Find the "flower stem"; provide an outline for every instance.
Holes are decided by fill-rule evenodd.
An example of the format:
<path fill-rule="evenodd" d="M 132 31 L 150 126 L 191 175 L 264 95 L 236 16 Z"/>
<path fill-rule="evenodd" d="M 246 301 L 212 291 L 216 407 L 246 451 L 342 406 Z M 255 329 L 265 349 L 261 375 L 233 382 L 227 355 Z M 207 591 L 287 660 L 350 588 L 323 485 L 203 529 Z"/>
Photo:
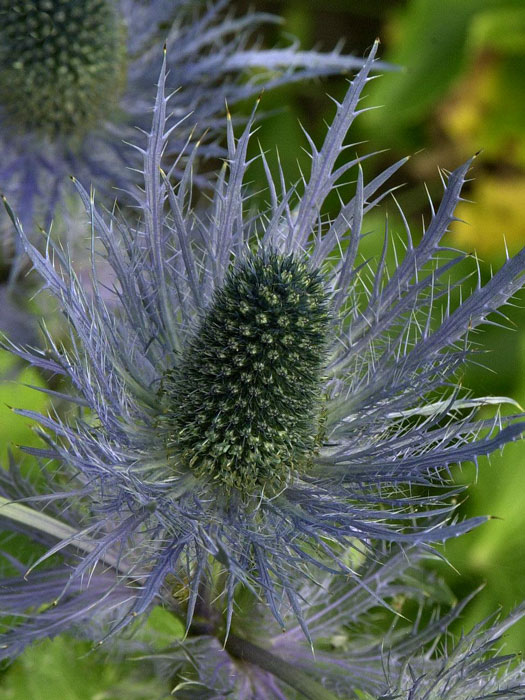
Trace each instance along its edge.
<path fill-rule="evenodd" d="M 25 526 L 45 533 L 63 542 L 64 546 L 71 546 L 84 552 L 89 553 L 95 550 L 98 545 L 97 541 L 84 537 L 82 531 L 76 530 L 67 524 L 49 515 L 3 497 L 0 497 L 0 518 L 6 518 Z M 111 553 L 105 552 L 100 554 L 100 560 L 119 571 L 119 557 Z"/>
<path fill-rule="evenodd" d="M 337 696 L 319 683 L 303 673 L 292 665 L 268 651 L 248 641 L 230 633 L 225 643 L 225 650 L 233 657 L 252 664 L 269 672 L 301 693 L 310 700 L 337 700 Z"/>

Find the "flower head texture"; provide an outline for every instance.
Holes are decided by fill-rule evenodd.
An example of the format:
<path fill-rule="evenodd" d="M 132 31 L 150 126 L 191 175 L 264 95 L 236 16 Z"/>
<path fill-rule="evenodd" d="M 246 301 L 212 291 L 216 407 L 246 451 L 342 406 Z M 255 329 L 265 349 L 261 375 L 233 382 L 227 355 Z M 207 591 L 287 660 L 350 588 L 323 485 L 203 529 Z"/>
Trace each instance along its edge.
<path fill-rule="evenodd" d="M 320 391 L 320 373 L 324 358 L 323 350 L 328 329 L 328 298 L 319 272 L 308 270 L 307 260 L 296 260 L 294 256 L 263 251 L 247 258 L 240 266 L 229 273 L 194 336 L 185 349 L 179 364 L 164 377 L 161 393 L 166 408 L 163 422 L 170 434 L 167 440 L 168 454 L 173 453 L 174 465 L 182 463 L 197 476 L 222 484 L 227 494 L 232 487 L 239 493 L 251 493 L 263 488 L 273 491 L 276 486 L 286 485 L 290 475 L 301 466 L 306 466 L 316 444 Z"/>
<path fill-rule="evenodd" d="M 214 144 L 219 115 L 224 111 L 225 100 L 231 104 L 259 92 L 263 85 L 270 87 L 303 78 L 353 70 L 363 62 L 335 51 L 325 53 L 299 51 L 295 45 L 284 49 L 262 50 L 250 39 L 263 24 L 278 21 L 274 16 L 257 13 L 234 17 L 225 13 L 230 3 L 226 0 L 205 4 L 199 0 L 85 0 L 29 0 L 15 3 L 0 1 L 0 186 L 12 202 L 29 232 L 35 225 L 48 227 L 71 174 L 97 187 L 98 196 L 111 203 L 117 192 L 131 187 L 137 162 L 124 141 L 136 140 L 136 128 L 147 129 L 159 64 L 159 48 L 165 40 L 168 51 L 171 87 L 179 89 L 172 102 L 178 117 L 188 117 L 170 143 L 172 154 L 180 152 L 193 126 L 209 135 L 203 154 L 213 155 L 221 151 Z M 248 76 L 251 69 L 257 69 L 257 75 Z"/>
<path fill-rule="evenodd" d="M 34 247 L 7 205 L 33 266 L 59 301 L 71 329 L 68 346 L 57 345 L 49 333 L 47 350 L 18 347 L 15 352 L 41 369 L 69 377 L 74 414 L 63 417 L 18 411 L 39 422 L 47 447 L 29 452 L 59 465 L 56 483 L 48 495 L 56 516 L 46 536 L 58 540 L 11 593 L 20 613 L 35 582 L 56 604 L 15 627 L 2 651 L 7 657 L 33 638 L 53 633 L 47 622 L 51 615 L 61 629 L 104 611 L 110 596 L 123 594 L 128 604 L 110 606 L 113 633 L 161 600 L 174 601 L 182 588 L 187 622 L 190 626 L 205 582 L 218 576 L 227 634 L 239 589 L 263 599 L 280 626 L 286 627 L 283 610 L 291 608 L 305 635 L 309 634 L 300 590 L 303 578 L 312 578 L 312 568 L 333 575 L 354 576 L 347 550 L 365 551 L 374 546 L 428 544 L 466 532 L 485 518 L 462 522 L 452 519 L 458 490 L 450 481 L 450 467 L 490 453 L 523 434 L 521 417 L 476 419 L 478 407 L 503 400 L 470 398 L 458 388 L 460 370 L 470 354 L 468 337 L 522 287 L 525 280 L 525 251 L 512 258 L 483 286 L 477 285 L 454 310 L 449 301 L 458 285 L 449 275 L 463 256 L 440 245 L 451 221 L 470 162 L 445 177 L 443 198 L 416 246 L 405 218 L 399 214 L 406 249 L 393 268 L 387 262 L 387 247 L 395 244 L 387 227 L 383 255 L 371 262 L 360 258 L 364 216 L 389 193 L 381 189 L 403 160 L 365 184 L 360 158 L 339 162 L 349 127 L 361 110 L 360 97 L 374 63 L 376 46 L 339 105 L 321 148 L 310 139 L 311 170 L 297 185 L 287 188 L 282 172 L 275 183 L 264 154 L 260 155 L 268 176 L 268 205 L 257 211 L 245 184 L 252 119 L 237 139 L 230 120 L 227 127 L 228 154 L 207 209 L 191 207 L 192 150 L 178 186 L 170 185 L 175 162 L 163 171 L 161 158 L 172 133 L 163 64 L 147 148 L 142 150 L 144 186 L 135 193 L 139 215 L 133 225 L 100 211 L 80 184 L 78 190 L 115 274 L 118 303 L 108 306 L 93 263 L 93 295 L 85 294 L 66 255 L 50 242 L 44 254 Z M 340 197 L 339 213 L 327 218 L 322 204 L 351 170 L 355 175 L 352 196 Z M 70 549 L 73 564 L 39 570 L 36 565 Z M 60 503 L 71 522 L 65 531 L 60 523 Z M 104 596 L 97 588 L 112 578 Z M 12 507 L 0 515 L 16 520 Z M 4 498 L 16 499 L 16 484 Z M 45 492 L 33 504 L 45 504 Z"/>

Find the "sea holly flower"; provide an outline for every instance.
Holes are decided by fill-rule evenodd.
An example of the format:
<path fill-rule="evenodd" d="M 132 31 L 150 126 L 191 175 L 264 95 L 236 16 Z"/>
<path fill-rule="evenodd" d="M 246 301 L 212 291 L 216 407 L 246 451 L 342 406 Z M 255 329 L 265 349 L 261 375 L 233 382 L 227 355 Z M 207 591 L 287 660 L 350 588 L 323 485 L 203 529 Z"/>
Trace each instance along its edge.
<path fill-rule="evenodd" d="M 249 40 L 261 26 L 278 18 L 258 12 L 236 17 L 224 13 L 231 3 L 221 0 L 206 5 L 198 0 L 85 0 L 25 0 L 18 2 L 0 1 L 0 187 L 8 196 L 29 232 L 37 225 L 47 228 L 59 202 L 63 201 L 71 173 L 95 186 L 100 197 L 111 203 L 118 192 L 131 186 L 137 161 L 124 141 L 135 141 L 138 128 L 147 129 L 159 64 L 158 46 L 165 40 L 168 50 L 171 88 L 178 89 L 171 108 L 180 118 L 187 117 L 169 144 L 173 155 L 180 153 L 193 127 L 208 133 L 208 142 L 201 155 L 216 155 L 217 118 L 224 110 L 225 101 L 231 104 L 259 92 L 263 86 L 270 87 L 304 78 L 354 70 L 363 62 L 336 50 L 326 53 L 298 51 L 297 47 L 263 50 Z"/>
<path fill-rule="evenodd" d="M 218 177 L 208 209 L 191 207 L 192 150 L 176 188 L 170 182 L 174 162 L 162 169 L 162 156 L 171 136 L 164 64 L 159 80 L 152 125 L 143 155 L 144 187 L 135 193 L 139 214 L 134 225 L 98 211 L 91 196 L 78 184 L 78 190 L 116 277 L 116 304 L 108 306 L 93 263 L 93 293 L 87 296 L 68 259 L 50 240 L 44 254 L 34 247 L 7 205 L 33 266 L 60 303 L 70 327 L 70 346 L 62 347 L 47 333 L 48 349 L 14 348 L 16 353 L 41 369 L 70 378 L 75 417 L 45 416 L 24 410 L 18 412 L 39 422 L 48 447 L 35 453 L 60 465 L 58 489 L 48 497 L 69 511 L 76 502 L 76 526 L 41 561 L 74 544 L 77 563 L 68 569 L 67 593 L 77 586 L 89 591 L 90 571 L 113 572 L 114 586 L 131 592 L 132 603 L 112 609 L 114 633 L 162 598 L 183 599 L 188 626 L 211 580 L 219 577 L 227 637 L 238 591 L 245 589 L 265 601 L 278 623 L 285 626 L 282 610 L 289 605 L 308 636 L 299 583 L 315 569 L 334 575 L 355 576 L 347 557 L 349 548 L 363 552 L 380 544 L 431 544 L 459 535 L 485 520 L 481 517 L 462 522 L 451 519 L 459 489 L 450 483 L 450 467 L 500 448 L 523 433 L 521 418 L 476 419 L 479 406 L 504 403 L 500 398 L 475 399 L 461 393 L 458 373 L 469 356 L 468 337 L 524 285 L 525 250 L 507 262 L 486 285 L 475 288 L 454 311 L 449 300 L 459 285 L 448 274 L 462 258 L 440 244 L 452 220 L 470 162 L 448 175 L 442 200 L 417 246 L 405 219 L 406 252 L 392 269 L 387 262 L 388 230 L 383 254 L 376 263 L 359 259 L 363 217 L 389 193 L 380 189 L 405 161 L 397 162 L 365 185 L 359 156 L 341 164 L 347 130 L 361 110 L 360 97 L 375 60 L 376 45 L 339 105 L 321 149 L 310 139 L 311 171 L 300 183 L 287 189 L 281 172 L 275 185 L 264 153 L 260 155 L 268 177 L 268 206 L 257 212 L 245 185 L 252 118 L 237 140 L 230 120 L 227 127 L 228 157 Z M 326 218 L 322 204 L 349 172 L 355 171 L 355 193 L 341 201 L 339 212 Z M 27 623 L 45 636 L 46 623 L 38 614 L 15 632 L 26 640 Z M 22 581 L 13 595 L 28 602 Z M 16 512 L 1 509 L 0 514 L 16 523 Z M 52 613 L 59 616 L 63 595 Z"/>

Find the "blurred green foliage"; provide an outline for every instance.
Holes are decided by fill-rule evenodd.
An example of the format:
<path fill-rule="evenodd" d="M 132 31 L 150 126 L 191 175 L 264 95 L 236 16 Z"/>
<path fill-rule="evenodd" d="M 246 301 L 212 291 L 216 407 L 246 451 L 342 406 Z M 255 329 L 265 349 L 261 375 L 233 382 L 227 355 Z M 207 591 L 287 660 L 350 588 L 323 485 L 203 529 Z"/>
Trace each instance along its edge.
<path fill-rule="evenodd" d="M 152 676 L 148 677 L 140 673 L 140 668 L 135 662 L 125 662 L 107 658 L 100 653 L 93 652 L 91 643 L 75 641 L 65 635 L 38 644 L 27 650 L 2 679 L 1 694 L 3 700 L 78 700 L 167 700 L 171 697 L 167 685 Z"/>
<path fill-rule="evenodd" d="M 39 373 L 28 366 L 21 371 L 15 371 L 21 364 L 5 351 L 0 351 L 0 376 L 4 379 L 0 383 L 0 464 L 6 464 L 8 448 L 12 449 L 19 445 L 35 446 L 41 444 L 40 438 L 32 431 L 29 419 L 18 415 L 11 409 L 15 408 L 26 409 L 44 413 L 47 402 L 45 394 L 35 391 L 32 386 L 44 386 L 44 382 Z M 5 380 L 8 375 L 12 375 L 10 379 Z"/>
<path fill-rule="evenodd" d="M 469 74 L 481 54 L 494 53 L 502 60 L 501 78 L 505 77 L 516 85 L 522 76 L 517 65 L 511 61 L 507 67 L 506 58 L 525 59 L 525 7 L 522 0 L 413 0 L 392 22 L 388 31 L 392 38 L 391 47 L 384 56 L 405 69 L 401 75 L 391 74 L 376 82 L 371 91 L 373 102 L 385 106 L 368 117 L 369 127 L 375 138 L 389 147 L 427 145 L 429 121 L 433 114 Z M 495 107 L 500 120 L 511 117 L 519 124 L 525 108 L 525 97 L 522 89 L 499 95 L 503 100 Z M 492 126 L 501 131 L 500 121 Z M 510 111 L 506 103 L 507 98 L 512 101 Z"/>

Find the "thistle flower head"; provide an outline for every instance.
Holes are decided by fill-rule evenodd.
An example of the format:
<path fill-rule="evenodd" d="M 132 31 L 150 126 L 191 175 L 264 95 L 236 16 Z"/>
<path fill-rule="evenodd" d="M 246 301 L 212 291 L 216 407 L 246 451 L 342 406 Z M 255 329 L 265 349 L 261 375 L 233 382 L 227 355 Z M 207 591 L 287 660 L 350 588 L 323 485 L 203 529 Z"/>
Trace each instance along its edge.
<path fill-rule="evenodd" d="M 193 209 L 191 198 L 192 151 L 177 188 L 169 184 L 176 162 L 165 174 L 161 160 L 172 131 L 163 66 L 144 161 L 144 188 L 135 193 L 142 221 L 132 228 L 115 216 L 104 217 L 81 185 L 77 187 L 116 276 L 117 307 L 109 309 L 95 277 L 93 296 L 86 296 L 67 258 L 51 242 L 44 255 L 34 248 L 11 212 L 33 265 L 63 307 L 71 329 L 72 347 L 60 348 L 48 333 L 48 350 L 14 349 L 39 368 L 68 376 L 74 388 L 70 399 L 84 412 L 74 419 L 20 412 L 41 422 L 48 447 L 35 453 L 62 464 L 70 488 L 54 494 L 52 502 L 78 500 L 78 526 L 58 547 L 74 546 L 85 554 L 71 570 L 67 591 L 78 581 L 89 590 L 88 571 L 97 566 L 113 569 L 116 587 L 131 591 L 131 604 L 114 610 L 114 632 L 161 599 L 173 602 L 178 586 L 187 592 L 184 609 L 190 626 L 206 580 L 219 576 L 226 633 L 231 623 L 237 590 L 245 588 L 264 600 L 280 626 L 285 626 L 283 609 L 291 609 L 308 636 L 299 582 L 313 570 L 354 576 L 346 556 L 349 548 L 365 550 L 380 543 L 432 543 L 463 533 L 484 520 L 451 521 L 457 488 L 449 483 L 450 466 L 489 453 L 523 434 L 521 417 L 477 420 L 477 407 L 502 400 L 468 398 L 457 388 L 458 372 L 469 355 L 468 336 L 517 291 L 525 281 L 525 250 L 507 262 L 484 287 L 480 284 L 454 311 L 448 301 L 455 287 L 448 274 L 462 255 L 449 253 L 440 243 L 452 219 L 470 161 L 449 175 L 442 200 L 417 246 L 404 217 L 406 252 L 391 269 L 384 254 L 368 268 L 359 257 L 363 216 L 386 195 L 379 189 L 404 161 L 396 163 L 365 185 L 359 158 L 340 164 L 347 130 L 361 110 L 359 100 L 375 58 L 376 47 L 349 88 L 319 149 L 310 139 L 311 172 L 297 187 L 277 189 L 264 155 L 260 155 L 268 175 L 268 207 L 256 212 L 244 185 L 252 119 L 237 140 L 230 120 L 227 127 L 228 158 L 208 207 Z M 356 188 L 330 219 L 323 215 L 323 202 L 353 168 Z M 47 632 L 44 617 L 27 634 L 19 627 L 24 641 Z"/>
<path fill-rule="evenodd" d="M 225 0 L 205 4 L 199 0 L 85 0 L 26 0 L 14 3 L 3 0 L 0 5 L 0 187 L 16 208 L 27 231 L 49 226 L 59 204 L 66 204 L 70 174 L 96 187 L 98 198 L 110 206 L 119 191 L 121 197 L 136 181 L 136 169 L 140 167 L 140 158 L 124 143 L 136 140 L 137 128 L 147 131 L 158 70 L 159 45 L 166 44 L 171 88 L 178 91 L 173 96 L 173 110 L 182 121 L 169 145 L 168 157 L 178 157 L 195 127 L 207 136 L 200 153 L 204 159 L 225 153 L 218 141 L 217 117 L 223 113 L 225 101 L 232 105 L 267 88 L 310 77 L 354 70 L 363 62 L 336 50 L 326 53 L 298 51 L 296 47 L 263 50 L 251 39 L 256 30 L 276 18 L 259 12 L 237 17 L 225 12 L 230 3 Z M 7 260 L 13 255 L 10 222 L 3 220 L 1 233 Z"/>
<path fill-rule="evenodd" d="M 319 271 L 309 271 L 307 261 L 262 250 L 258 255 L 249 256 L 229 272 L 222 288 L 218 290 L 198 329 L 186 346 L 182 358 L 175 368 L 168 371 L 163 379 L 162 392 L 166 408 L 163 421 L 168 432 L 168 449 L 174 453 L 174 469 L 180 460 L 182 469 L 189 468 L 196 476 L 252 496 L 262 488 L 271 493 L 291 480 L 294 471 L 307 469 L 315 448 L 319 444 L 321 391 L 320 371 L 323 363 L 328 325 L 328 300 Z"/>
<path fill-rule="evenodd" d="M 6 0 L 2 0 L 0 7 L 0 102 L 11 129 L 36 131 L 52 138 L 58 135 L 80 136 L 99 121 L 118 94 L 118 86 L 122 79 L 124 54 L 123 38 L 115 6 L 107 0 L 90 0 L 80 3 L 75 0 L 28 0 L 14 4 Z"/>

